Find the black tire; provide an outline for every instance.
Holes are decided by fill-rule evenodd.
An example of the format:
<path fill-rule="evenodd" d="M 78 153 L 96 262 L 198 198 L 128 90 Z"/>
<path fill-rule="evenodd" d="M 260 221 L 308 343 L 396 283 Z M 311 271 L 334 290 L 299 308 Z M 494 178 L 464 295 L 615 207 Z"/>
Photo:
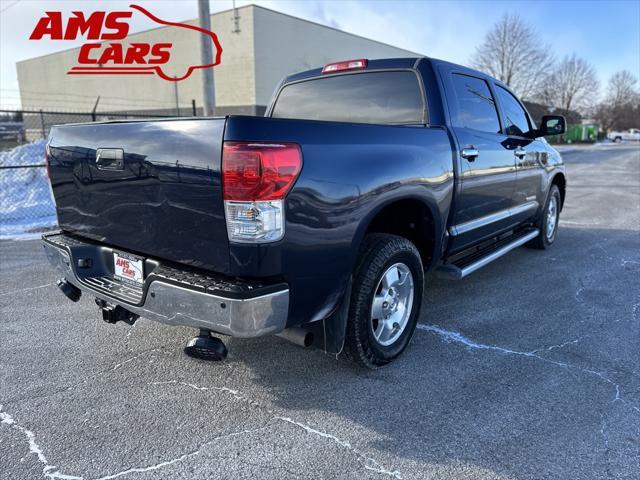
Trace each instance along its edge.
<path fill-rule="evenodd" d="M 618 136 L 614 138 L 614 143 L 621 143 L 622 141 L 622 137 Z"/>
<path fill-rule="evenodd" d="M 361 366 L 372 369 L 385 365 L 400 355 L 406 348 L 415 330 L 421 305 L 424 282 L 424 271 L 419 252 L 413 243 L 403 237 L 387 234 L 368 234 L 364 239 L 354 273 L 354 280 L 351 295 L 344 350 L 347 357 Z M 404 328 L 398 338 L 388 345 L 381 345 L 375 337 L 372 325 L 372 304 L 383 275 L 397 264 L 406 266 L 411 274 L 410 279 L 413 283 L 412 301 L 407 301 L 411 306 Z M 394 329 L 398 327 L 394 324 Z"/>
<path fill-rule="evenodd" d="M 527 244 L 528 247 L 544 250 L 550 247 L 556 241 L 559 224 L 559 217 L 562 204 L 562 200 L 559 189 L 554 183 L 550 188 L 544 208 L 540 214 L 535 226 L 540 231 L 539 235 L 528 243 Z M 556 208 L 554 230 L 552 234 L 548 233 L 549 223 L 547 220 L 550 208 L 554 199 Z"/>

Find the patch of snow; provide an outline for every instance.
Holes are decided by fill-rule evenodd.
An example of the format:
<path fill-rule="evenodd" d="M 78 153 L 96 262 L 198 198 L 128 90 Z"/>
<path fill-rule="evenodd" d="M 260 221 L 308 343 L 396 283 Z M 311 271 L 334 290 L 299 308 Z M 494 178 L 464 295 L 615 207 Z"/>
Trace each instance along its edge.
<path fill-rule="evenodd" d="M 0 168 L 0 238 L 24 238 L 35 232 L 54 228 L 57 223 L 55 205 L 53 200 L 49 182 L 45 168 L 37 167 L 35 168 Z M 0 167 L 39 165 L 43 164 L 46 140 L 39 140 L 32 143 L 21 145 L 9 151 L 0 152 Z"/>

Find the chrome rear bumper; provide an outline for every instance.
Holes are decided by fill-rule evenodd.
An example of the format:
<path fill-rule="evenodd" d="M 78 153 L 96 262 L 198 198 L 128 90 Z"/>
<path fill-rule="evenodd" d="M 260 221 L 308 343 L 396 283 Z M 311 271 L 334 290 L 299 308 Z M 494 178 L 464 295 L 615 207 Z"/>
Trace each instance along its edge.
<path fill-rule="evenodd" d="M 172 325 L 208 329 L 218 333 L 239 337 L 254 337 L 278 333 L 285 329 L 287 321 L 289 302 L 289 289 L 283 284 L 268 289 L 258 288 L 244 295 L 219 293 L 215 294 L 194 289 L 187 283 L 182 285 L 178 282 L 169 281 L 155 275 L 149 275 L 143 288 L 136 289 L 109 279 L 108 275 L 89 277 L 78 272 L 77 263 L 74 252 L 80 249 L 85 256 L 88 248 L 92 246 L 102 251 L 109 248 L 80 241 L 62 234 L 43 235 L 43 245 L 49 261 L 59 274 L 84 293 L 88 293 L 111 304 L 118 305 L 142 317 Z M 260 294 L 261 289 L 269 293 Z"/>

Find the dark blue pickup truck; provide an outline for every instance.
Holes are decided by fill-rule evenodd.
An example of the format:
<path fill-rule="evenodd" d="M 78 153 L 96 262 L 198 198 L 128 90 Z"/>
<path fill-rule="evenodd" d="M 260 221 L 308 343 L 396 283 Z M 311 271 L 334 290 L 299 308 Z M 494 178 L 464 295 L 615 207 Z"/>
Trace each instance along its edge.
<path fill-rule="evenodd" d="M 460 279 L 522 244 L 544 249 L 554 242 L 565 195 L 565 170 L 560 156 L 542 137 L 563 133 L 566 121 L 560 116 L 546 116 L 538 128 L 519 100 L 499 81 L 466 67 L 428 58 L 346 61 L 289 76 L 278 87 L 265 116 L 107 122 L 53 127 L 47 147 L 47 160 L 61 231 L 43 236 L 45 252 L 60 274 L 59 288 L 76 302 L 83 292 L 95 298 L 105 321 L 133 323 L 140 316 L 169 324 L 200 328 L 200 333 L 184 350 L 199 358 L 220 359 L 226 355 L 225 345 L 211 333 L 242 337 L 278 334 L 296 343 L 344 354 L 363 366 L 374 367 L 390 362 L 408 346 L 418 320 L 427 269 L 452 279 Z"/>

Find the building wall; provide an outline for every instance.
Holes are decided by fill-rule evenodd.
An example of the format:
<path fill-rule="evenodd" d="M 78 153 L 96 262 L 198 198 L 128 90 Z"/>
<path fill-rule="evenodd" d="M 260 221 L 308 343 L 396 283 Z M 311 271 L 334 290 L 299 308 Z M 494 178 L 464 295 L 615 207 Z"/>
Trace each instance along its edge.
<path fill-rule="evenodd" d="M 175 103 L 172 83 L 160 79 L 155 76 L 124 76 L 68 75 L 67 71 L 75 65 L 79 50 L 77 48 L 24 61 L 17 63 L 17 69 L 22 105 L 24 109 L 40 108 L 44 105 L 61 109 L 75 109 L 90 110 L 100 95 L 99 110 L 113 110 L 130 108 L 143 109 L 172 107 Z M 138 42 L 153 41 L 159 37 L 159 29 L 148 32 L 132 35 L 129 40 Z M 163 40 L 174 41 L 175 34 L 166 31 Z"/>
<path fill-rule="evenodd" d="M 48 108 L 91 110 L 98 96 L 100 96 L 99 110 L 137 110 L 175 112 L 175 85 L 154 75 L 128 76 L 68 75 L 67 71 L 75 65 L 79 48 L 64 51 L 23 61 L 17 64 L 18 79 L 23 109 L 40 108 L 44 105 Z M 240 33 L 233 33 L 233 11 L 221 12 L 211 16 L 212 26 L 224 48 L 222 64 L 214 69 L 217 105 L 229 107 L 232 112 L 252 113 L 255 102 L 255 78 L 253 52 L 253 8 L 243 8 L 240 20 Z M 166 71 L 171 74 L 182 75 L 189 65 L 200 64 L 200 33 L 185 29 L 161 27 L 130 35 L 124 45 L 134 42 L 145 42 L 150 43 L 173 42 L 171 65 Z M 191 110 L 191 100 L 195 98 L 197 106 L 202 107 L 202 70 L 195 70 L 190 77 L 177 83 L 179 103 L 182 108 Z M 197 25 L 197 19 L 185 23 Z"/>
<path fill-rule="evenodd" d="M 293 73 L 319 67 L 328 63 L 344 60 L 362 58 L 374 59 L 379 58 L 391 58 L 420 56 L 420 54 L 401 49 L 325 26 L 262 8 L 255 8 L 254 13 L 256 76 L 256 103 L 260 106 L 267 106 L 273 92 L 283 77 Z"/>
<path fill-rule="evenodd" d="M 249 5 L 238 9 L 239 21 L 239 33 L 234 33 L 233 9 L 212 15 L 212 29 L 218 36 L 223 48 L 222 64 L 214 69 L 217 114 L 262 114 L 275 87 L 285 75 L 341 59 L 365 57 L 370 58 L 410 56 L 415 54 L 317 24 L 259 7 Z M 75 65 L 79 49 L 77 48 L 19 62 L 17 70 L 23 109 L 91 110 L 100 95 L 99 111 L 139 111 L 175 114 L 175 85 L 154 75 L 128 76 L 68 75 L 67 71 Z M 171 27 L 160 27 L 130 35 L 124 45 L 134 42 L 173 42 L 170 74 L 182 75 L 188 66 L 200 63 L 200 32 Z M 195 70 L 190 77 L 177 83 L 181 114 L 191 110 L 191 100 L 195 98 L 197 107 L 202 108 L 202 70 Z M 185 23 L 198 25 L 195 19 Z"/>

